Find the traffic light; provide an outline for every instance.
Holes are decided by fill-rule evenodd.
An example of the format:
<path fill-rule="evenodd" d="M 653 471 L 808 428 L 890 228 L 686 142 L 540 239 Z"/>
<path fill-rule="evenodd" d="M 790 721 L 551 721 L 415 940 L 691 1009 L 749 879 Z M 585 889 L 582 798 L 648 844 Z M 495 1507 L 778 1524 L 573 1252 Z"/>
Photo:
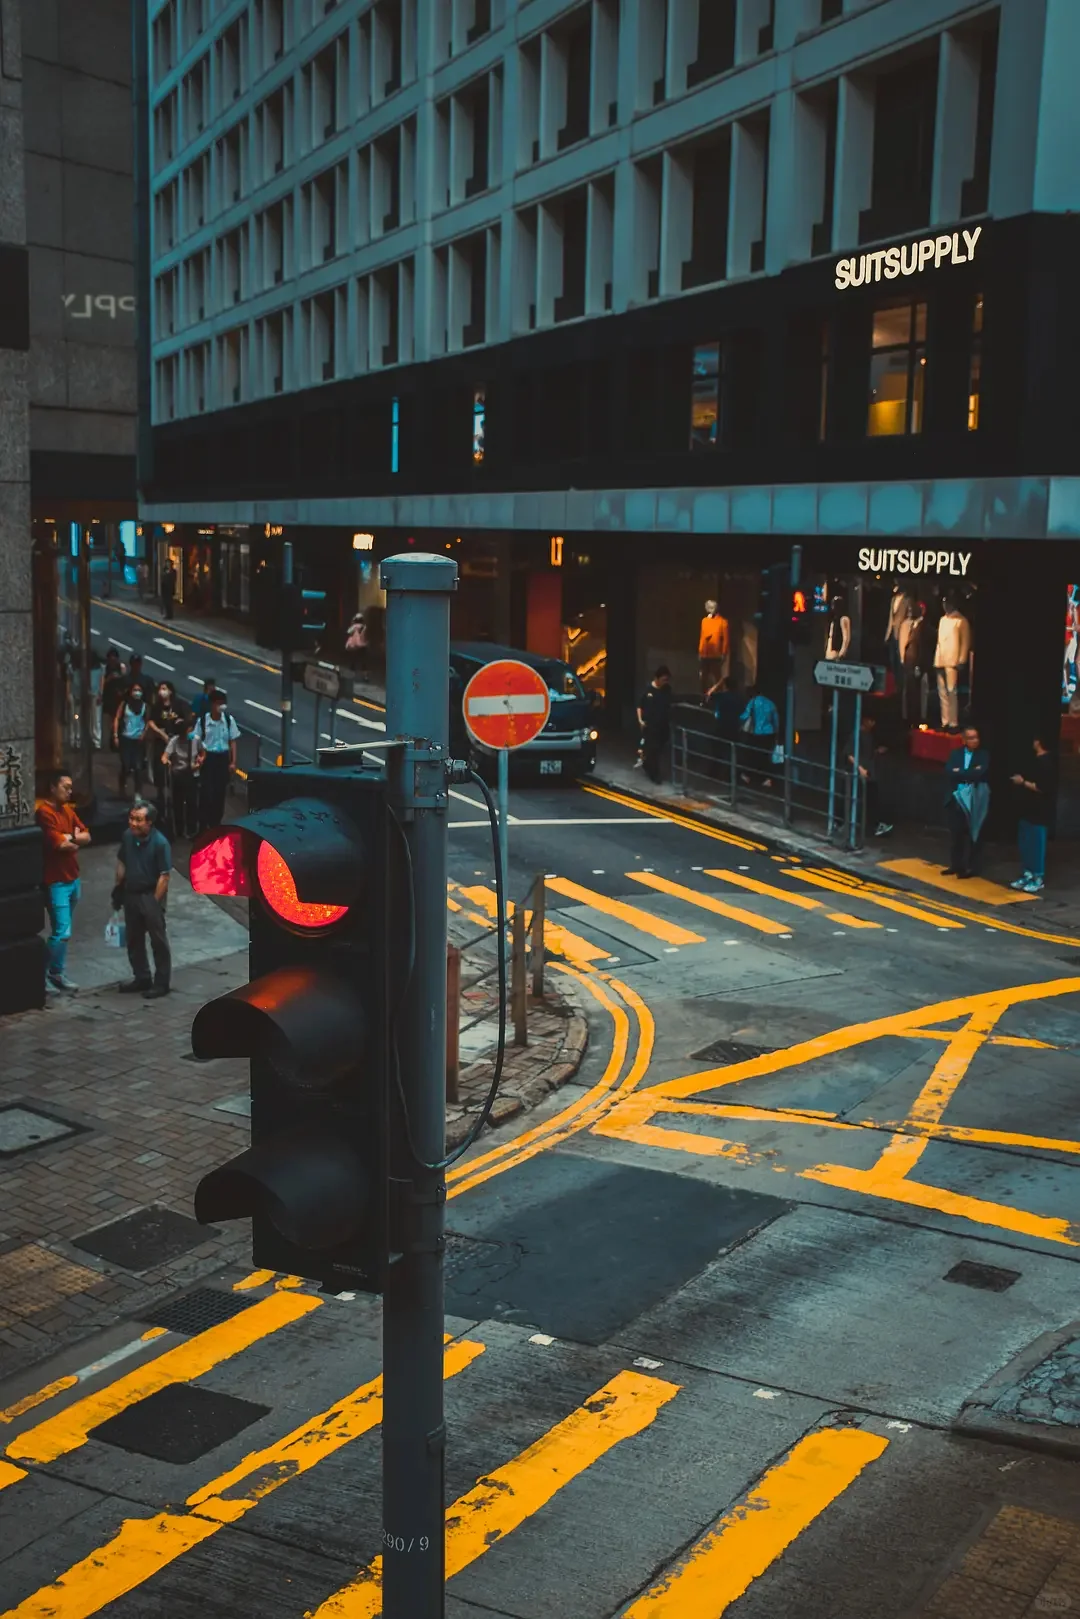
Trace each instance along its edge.
<path fill-rule="evenodd" d="M 796 645 L 805 645 L 813 639 L 813 618 L 810 601 L 804 588 L 796 587 L 791 591 L 791 642 Z"/>
<path fill-rule="evenodd" d="M 254 1265 L 305 1277 L 339 1290 L 382 1291 L 390 1258 L 390 1167 L 391 985 L 390 890 L 401 843 L 392 839 L 385 775 L 352 767 L 253 772 L 249 780 L 249 812 L 199 836 L 191 850 L 190 877 L 195 892 L 249 897 L 250 982 L 201 1007 L 191 1029 L 195 1057 L 250 1058 L 251 1147 L 202 1177 L 195 1192 L 195 1216 L 202 1224 L 251 1217 Z"/>
<path fill-rule="evenodd" d="M 317 650 L 325 637 L 327 626 L 326 591 L 303 588 L 296 583 L 280 587 L 278 613 L 278 647 L 286 652 L 300 652 Z"/>

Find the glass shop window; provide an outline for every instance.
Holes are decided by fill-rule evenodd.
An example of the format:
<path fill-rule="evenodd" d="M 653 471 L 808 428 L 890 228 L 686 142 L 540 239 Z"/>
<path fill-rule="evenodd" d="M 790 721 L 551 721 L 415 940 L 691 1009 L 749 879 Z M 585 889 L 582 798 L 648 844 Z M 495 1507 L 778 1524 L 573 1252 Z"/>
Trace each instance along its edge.
<path fill-rule="evenodd" d="M 917 435 L 922 430 L 925 390 L 926 360 L 926 303 L 905 303 L 881 308 L 874 312 L 870 372 L 867 432 L 869 436 Z"/>
<path fill-rule="evenodd" d="M 980 410 L 983 310 L 984 301 L 983 294 L 979 293 L 975 296 L 970 348 L 967 428 L 970 432 L 979 429 Z"/>
<path fill-rule="evenodd" d="M 693 351 L 691 405 L 690 446 L 692 450 L 716 449 L 719 441 L 721 345 L 716 342 L 696 346 Z"/>

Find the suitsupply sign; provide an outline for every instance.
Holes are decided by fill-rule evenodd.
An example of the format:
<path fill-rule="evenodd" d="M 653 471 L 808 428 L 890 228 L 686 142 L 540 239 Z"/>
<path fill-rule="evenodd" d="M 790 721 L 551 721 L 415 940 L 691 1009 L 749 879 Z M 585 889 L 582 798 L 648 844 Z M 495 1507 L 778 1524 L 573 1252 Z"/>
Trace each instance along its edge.
<path fill-rule="evenodd" d="M 959 265 L 973 261 L 982 231 L 981 225 L 971 230 L 966 229 L 927 237 L 901 246 L 894 246 L 840 259 L 835 266 L 835 285 L 839 290 L 916 274 L 930 268 L 938 269 L 946 264 Z"/>

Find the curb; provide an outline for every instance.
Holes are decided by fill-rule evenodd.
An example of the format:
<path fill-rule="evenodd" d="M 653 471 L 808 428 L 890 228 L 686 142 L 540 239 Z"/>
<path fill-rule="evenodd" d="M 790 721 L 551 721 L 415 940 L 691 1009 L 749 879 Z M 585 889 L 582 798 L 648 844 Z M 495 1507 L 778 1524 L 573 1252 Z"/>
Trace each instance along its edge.
<path fill-rule="evenodd" d="M 1021 1380 L 1066 1344 L 1080 1336 L 1080 1319 L 1058 1329 L 1043 1334 L 1011 1360 L 963 1403 L 960 1413 L 950 1426 L 958 1437 L 983 1440 L 1072 1460 L 1080 1460 L 1080 1426 L 1025 1422 L 994 1415 L 992 1407 L 1003 1392 Z"/>
<path fill-rule="evenodd" d="M 539 1072 L 518 1082 L 526 1094 L 496 1098 L 489 1121 L 478 1139 L 536 1107 L 543 1098 L 565 1085 L 577 1074 L 587 1048 L 589 1034 L 586 1016 L 562 996 L 556 998 L 548 996 L 544 1000 L 548 1011 L 566 1016 L 566 1028 L 556 1060 L 544 1066 Z M 446 1137 L 447 1151 L 455 1150 L 468 1135 L 476 1120 L 465 1115 L 448 1123 Z M 518 1049 L 507 1045 L 507 1055 Z"/>

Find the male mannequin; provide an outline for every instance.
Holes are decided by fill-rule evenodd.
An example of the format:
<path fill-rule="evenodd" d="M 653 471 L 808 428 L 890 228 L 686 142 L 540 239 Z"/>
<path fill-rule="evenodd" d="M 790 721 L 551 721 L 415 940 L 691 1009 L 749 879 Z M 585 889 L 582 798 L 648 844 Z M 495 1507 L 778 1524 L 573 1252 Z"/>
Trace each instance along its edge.
<path fill-rule="evenodd" d="M 943 601 L 943 614 L 939 624 L 935 663 L 942 729 L 955 734 L 959 729 L 959 672 L 968 664 L 972 647 L 971 628 L 969 622 L 955 605 L 946 597 Z"/>
<path fill-rule="evenodd" d="M 908 616 L 899 625 L 897 643 L 902 673 L 901 698 L 902 716 L 907 723 L 925 722 L 927 703 L 926 655 L 927 624 L 925 604 L 908 598 L 907 605 Z"/>
<path fill-rule="evenodd" d="M 885 637 L 886 656 L 895 676 L 899 676 L 903 661 L 902 629 L 905 623 L 909 620 L 913 606 L 912 596 L 900 584 L 895 583 L 892 594 Z"/>
<path fill-rule="evenodd" d="M 705 615 L 701 620 L 698 652 L 701 689 L 703 695 L 708 693 L 724 675 L 729 651 L 729 623 L 720 613 L 718 603 L 711 599 L 705 602 Z"/>

